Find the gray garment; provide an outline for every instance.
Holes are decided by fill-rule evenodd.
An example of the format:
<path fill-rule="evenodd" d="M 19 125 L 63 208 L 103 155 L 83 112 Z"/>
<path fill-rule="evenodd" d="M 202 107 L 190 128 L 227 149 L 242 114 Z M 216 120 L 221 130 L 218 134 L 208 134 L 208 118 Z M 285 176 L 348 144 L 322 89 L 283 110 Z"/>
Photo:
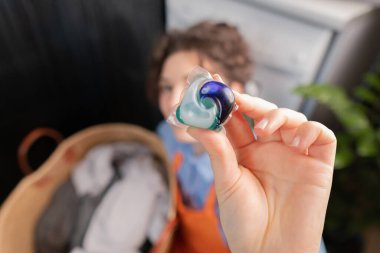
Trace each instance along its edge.
<path fill-rule="evenodd" d="M 120 169 L 116 167 L 112 167 L 113 175 L 107 184 L 107 185 L 98 195 L 94 196 L 87 194 L 79 198 L 79 205 L 77 209 L 76 219 L 70 239 L 70 248 L 80 247 L 84 246 L 83 245 L 83 241 L 87 231 L 92 218 L 97 207 L 98 207 L 102 200 L 109 190 L 121 177 L 119 170 Z"/>
<path fill-rule="evenodd" d="M 36 225 L 35 234 L 36 253 L 67 253 L 70 249 L 70 238 L 76 218 L 80 201 L 75 192 L 75 190 L 71 180 L 68 180 L 58 188 L 58 189 L 54 194 L 48 206 L 44 211 Z"/>

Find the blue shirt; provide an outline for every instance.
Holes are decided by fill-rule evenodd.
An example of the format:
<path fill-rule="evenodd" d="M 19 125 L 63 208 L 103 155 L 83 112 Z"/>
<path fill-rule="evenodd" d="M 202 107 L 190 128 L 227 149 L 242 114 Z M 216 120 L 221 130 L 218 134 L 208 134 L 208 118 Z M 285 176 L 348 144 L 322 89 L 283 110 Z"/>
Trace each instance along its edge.
<path fill-rule="evenodd" d="M 161 138 L 167 150 L 170 160 L 172 160 L 176 152 L 181 152 L 184 158 L 180 169 L 177 173 L 177 179 L 179 183 L 185 204 L 190 207 L 197 209 L 203 208 L 206 199 L 213 181 L 213 174 L 209 157 L 207 153 L 205 153 L 198 155 L 194 155 L 193 147 L 191 144 L 178 142 L 175 138 L 174 134 L 170 126 L 164 121 L 158 125 L 157 132 Z"/>

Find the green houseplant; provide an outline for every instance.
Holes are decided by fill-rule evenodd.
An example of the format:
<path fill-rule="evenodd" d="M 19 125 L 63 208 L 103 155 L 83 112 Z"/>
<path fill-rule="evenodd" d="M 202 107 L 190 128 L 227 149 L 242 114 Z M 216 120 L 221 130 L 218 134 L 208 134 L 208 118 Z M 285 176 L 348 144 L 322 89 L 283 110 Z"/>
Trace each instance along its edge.
<path fill-rule="evenodd" d="M 341 125 L 338 129 L 334 129 L 338 140 L 337 154 L 335 164 L 334 180 L 326 220 L 325 231 L 329 234 L 339 233 L 339 238 L 361 234 L 371 226 L 380 224 L 380 61 L 378 61 L 373 70 L 366 74 L 364 80 L 350 96 L 343 89 L 333 85 L 327 85 L 315 84 L 297 87 L 295 92 L 308 98 L 314 99 L 328 107 L 334 114 Z"/>

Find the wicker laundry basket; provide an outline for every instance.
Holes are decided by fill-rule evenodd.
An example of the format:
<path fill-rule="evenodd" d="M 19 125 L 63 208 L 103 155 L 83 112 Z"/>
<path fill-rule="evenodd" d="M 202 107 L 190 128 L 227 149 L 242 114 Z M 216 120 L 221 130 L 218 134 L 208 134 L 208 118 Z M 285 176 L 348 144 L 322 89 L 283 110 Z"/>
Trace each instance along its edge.
<path fill-rule="evenodd" d="M 0 253 L 34 253 L 34 231 L 37 220 L 49 201 L 56 188 L 67 179 L 75 165 L 90 149 L 96 145 L 104 143 L 124 141 L 136 141 L 144 143 L 150 147 L 152 151 L 166 166 L 166 171 L 163 172 L 168 179 L 169 188 L 172 195 L 172 205 L 168 213 L 168 222 L 164 232 L 161 238 L 152 251 L 156 253 L 167 252 L 170 245 L 175 223 L 174 192 L 175 179 L 174 175 L 171 171 L 164 148 L 157 136 L 153 133 L 140 127 L 133 125 L 132 124 L 108 124 L 100 125 L 88 128 L 73 135 L 62 142 L 44 164 L 37 170 L 23 179 L 4 202 L 0 210 Z"/>

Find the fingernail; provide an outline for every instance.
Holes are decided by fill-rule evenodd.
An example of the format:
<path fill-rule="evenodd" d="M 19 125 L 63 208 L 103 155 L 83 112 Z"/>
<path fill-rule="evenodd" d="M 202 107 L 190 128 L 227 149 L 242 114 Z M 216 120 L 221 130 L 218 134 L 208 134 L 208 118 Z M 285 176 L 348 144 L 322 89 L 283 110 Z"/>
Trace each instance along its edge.
<path fill-rule="evenodd" d="M 268 119 L 263 119 L 257 124 L 256 124 L 255 128 L 264 129 L 265 129 L 265 128 L 268 124 L 269 123 Z"/>
<path fill-rule="evenodd" d="M 219 81 L 224 83 L 223 79 L 222 78 L 219 74 L 213 74 L 213 78 L 219 80 Z"/>
<path fill-rule="evenodd" d="M 295 137 L 290 145 L 290 146 L 295 147 L 297 147 L 300 143 L 300 137 L 298 136 L 296 137 Z"/>

